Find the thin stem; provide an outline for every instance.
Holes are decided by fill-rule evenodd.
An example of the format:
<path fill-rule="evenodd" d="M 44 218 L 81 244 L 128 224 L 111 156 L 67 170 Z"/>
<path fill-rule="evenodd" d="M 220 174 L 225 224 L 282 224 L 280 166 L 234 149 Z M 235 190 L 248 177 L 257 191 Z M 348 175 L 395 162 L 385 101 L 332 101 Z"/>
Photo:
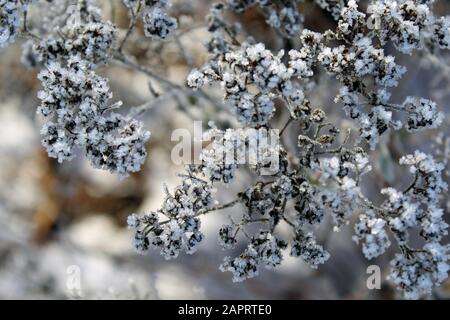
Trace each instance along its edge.
<path fill-rule="evenodd" d="M 413 189 L 416 184 L 418 180 L 419 176 L 418 172 L 416 171 L 414 179 L 410 184 L 403 192 L 403 193 L 407 193 L 408 192 L 412 189 Z"/>
<path fill-rule="evenodd" d="M 175 35 L 174 38 L 176 45 L 177 45 L 181 55 L 185 61 L 187 65 L 191 68 L 193 67 L 192 57 L 189 55 L 187 49 L 186 51 L 178 35 Z"/>
<path fill-rule="evenodd" d="M 160 95 L 155 89 L 152 84 L 151 81 L 148 81 L 148 86 L 150 93 L 154 96 L 152 97 L 158 98 Z"/>
<path fill-rule="evenodd" d="M 292 121 L 294 120 L 291 116 L 280 131 L 279 136 L 282 136 L 284 132 Z"/>
<path fill-rule="evenodd" d="M 225 204 L 213 206 L 211 207 L 199 210 L 195 215 L 195 217 L 201 216 L 213 211 L 221 210 L 227 208 L 231 207 L 238 203 L 240 201 L 239 199 L 235 199 L 235 200 Z M 152 225 L 150 229 L 145 229 L 144 232 L 145 235 L 148 235 L 154 228 Z M 163 221 L 158 224 L 160 226 L 164 225 L 170 222 L 172 220 L 170 219 Z"/>
<path fill-rule="evenodd" d="M 141 9 L 141 1 L 139 1 L 138 4 L 136 11 L 136 12 L 131 8 L 130 7 L 131 17 L 129 25 L 129 26 L 124 37 L 119 46 L 118 51 L 121 52 L 122 52 L 123 47 L 134 29 L 136 25 L 138 16 Z"/>
<path fill-rule="evenodd" d="M 132 107 L 127 115 L 132 118 L 137 118 L 144 114 L 147 111 L 153 108 L 154 107 L 163 100 L 163 99 L 168 98 L 173 94 L 173 91 L 171 90 L 162 95 L 158 95 L 156 98 L 141 105 Z"/>
<path fill-rule="evenodd" d="M 344 140 L 342 144 L 337 148 L 329 150 L 323 150 L 314 152 L 314 155 L 327 154 L 340 154 L 344 148 L 344 145 L 348 142 L 350 135 L 351 131 L 352 130 L 348 129 L 344 138 Z M 348 150 L 347 148 L 346 150 Z"/>
<path fill-rule="evenodd" d="M 205 28 L 208 26 L 204 23 L 199 23 L 194 25 L 188 26 L 184 29 L 179 31 L 176 35 L 177 37 L 181 37 L 190 32 L 196 29 Z"/>
<path fill-rule="evenodd" d="M 141 72 L 165 85 L 174 89 L 184 90 L 184 87 L 181 86 L 163 77 L 158 75 L 153 71 L 147 68 L 132 61 L 131 59 L 121 52 L 117 52 L 114 56 L 114 60 L 134 69 Z"/>
<path fill-rule="evenodd" d="M 227 25 L 226 27 L 225 25 L 224 30 L 228 35 L 232 41 L 232 44 L 236 46 L 241 46 L 241 44 L 237 39 L 230 28 Z"/>
<path fill-rule="evenodd" d="M 386 217 L 387 213 L 386 210 L 376 206 L 372 203 L 361 193 L 359 193 L 358 196 L 362 201 L 362 205 L 363 205 L 370 209 L 374 210 L 378 212 L 384 217 Z"/>
<path fill-rule="evenodd" d="M 112 23 L 115 23 L 116 11 L 116 5 L 115 1 L 110 1 L 110 18 Z"/>
<path fill-rule="evenodd" d="M 27 15 L 28 13 L 26 5 L 24 8 L 23 15 L 23 30 L 26 34 L 27 30 Z"/>
<path fill-rule="evenodd" d="M 440 68 L 446 72 L 444 72 L 442 73 L 447 80 L 449 80 L 450 78 L 449 73 L 450 75 L 450 68 L 446 62 L 444 62 L 436 56 L 437 55 L 433 53 L 428 50 L 426 50 L 426 58 L 433 64 L 437 67 Z"/>
<path fill-rule="evenodd" d="M 23 18 L 22 31 L 23 35 L 28 36 L 36 40 L 37 40 L 41 41 L 42 39 L 37 35 L 28 30 L 28 11 L 26 5 L 24 8 L 23 14 Z"/>
<path fill-rule="evenodd" d="M 231 207 L 237 204 L 240 200 L 241 199 L 236 199 L 226 204 L 225 204 L 213 206 L 208 208 L 203 209 L 198 211 L 196 215 L 197 216 L 203 215 L 210 212 L 220 210 Z"/>
<path fill-rule="evenodd" d="M 288 218 L 283 215 L 282 219 L 289 225 L 293 228 L 294 228 L 296 227 L 294 223 L 289 220 Z"/>
<path fill-rule="evenodd" d="M 322 128 L 326 127 L 325 126 L 331 125 L 333 124 L 329 122 L 327 123 L 323 123 L 318 125 L 314 134 L 314 139 L 317 139 Z"/>
<path fill-rule="evenodd" d="M 116 51 L 113 57 L 115 61 L 140 72 L 155 80 L 168 87 L 172 89 L 177 90 L 184 92 L 184 91 L 188 91 L 187 94 L 191 96 L 197 95 L 201 97 L 213 105 L 218 107 L 217 101 L 207 94 L 207 93 L 200 89 L 195 92 L 190 91 L 189 88 L 182 86 L 171 81 L 157 74 L 152 70 L 135 62 L 122 52 Z"/>

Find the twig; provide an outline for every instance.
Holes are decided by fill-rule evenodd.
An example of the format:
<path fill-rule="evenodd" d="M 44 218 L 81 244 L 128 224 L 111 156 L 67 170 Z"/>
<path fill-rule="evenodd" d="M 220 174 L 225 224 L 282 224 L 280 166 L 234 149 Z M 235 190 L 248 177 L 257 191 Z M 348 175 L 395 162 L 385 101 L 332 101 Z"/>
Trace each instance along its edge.
<path fill-rule="evenodd" d="M 231 207 L 237 204 L 240 200 L 241 199 L 236 199 L 228 203 L 220 205 L 218 205 L 203 209 L 198 211 L 196 215 L 197 216 L 203 215 L 209 212 L 214 211 L 220 210 Z"/>
<path fill-rule="evenodd" d="M 413 189 L 416 184 L 418 180 L 419 176 L 418 172 L 416 171 L 414 179 L 410 184 L 403 192 L 403 193 L 407 193 L 408 192 L 412 189 Z"/>
<path fill-rule="evenodd" d="M 121 52 L 117 52 L 114 56 L 113 58 L 114 60 L 134 69 L 139 71 L 171 88 L 180 90 L 184 90 L 185 88 L 163 77 L 158 75 L 153 71 L 143 66 L 132 61 L 131 59 Z"/>
<path fill-rule="evenodd" d="M 125 35 L 118 48 L 118 52 L 122 52 L 123 47 L 125 44 L 136 25 L 138 16 L 141 9 L 141 1 L 139 1 L 137 7 L 136 12 L 131 8 L 130 7 L 131 16 L 130 23 Z"/>
<path fill-rule="evenodd" d="M 290 123 L 292 123 L 294 119 L 291 116 L 280 131 L 279 136 L 282 136 L 285 130 L 286 130 Z"/>

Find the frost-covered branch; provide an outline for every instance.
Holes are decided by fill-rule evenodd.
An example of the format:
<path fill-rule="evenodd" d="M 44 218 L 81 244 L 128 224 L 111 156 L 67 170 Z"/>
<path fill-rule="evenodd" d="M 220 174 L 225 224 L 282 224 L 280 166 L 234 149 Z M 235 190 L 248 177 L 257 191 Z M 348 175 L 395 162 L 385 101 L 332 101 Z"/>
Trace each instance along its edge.
<path fill-rule="evenodd" d="M 233 249 L 242 240 L 247 245 L 236 257 L 225 257 L 219 269 L 232 273 L 233 282 L 256 277 L 262 268 L 277 268 L 286 254 L 300 258 L 314 269 L 326 262 L 331 255 L 316 239 L 315 230 L 328 215 L 337 232 L 356 218 L 353 240 L 360 245 L 365 256 L 372 259 L 384 254 L 394 240 L 398 249 L 391 262 L 390 280 L 409 298 L 419 298 L 429 293 L 448 277 L 449 244 L 444 243 L 448 227 L 444 217 L 444 201 L 449 189 L 443 177 L 448 160 L 448 143 L 437 156 L 418 151 L 400 157 L 399 165 L 409 167 L 411 182 L 404 188 L 385 187 L 380 190 L 381 204 L 363 193 L 362 180 L 368 178 L 372 168 L 370 154 L 383 144 L 387 133 L 411 135 L 421 131 L 440 128 L 445 122 L 443 107 L 426 97 L 406 96 L 397 101 L 391 97 L 407 72 L 407 67 L 400 65 L 401 55 L 426 55 L 433 64 L 440 65 L 439 52 L 450 49 L 450 18 L 435 16 L 434 0 L 318 0 L 306 2 L 291 0 L 228 0 L 211 4 L 206 25 L 209 37 L 206 47 L 208 58 L 204 64 L 194 68 L 182 82 L 173 81 L 157 72 L 129 50 L 133 33 L 141 32 L 152 43 L 166 44 L 173 40 L 181 58 L 190 64 L 190 55 L 178 37 L 198 26 L 189 26 L 175 34 L 178 24 L 169 0 L 122 0 L 130 20 L 122 31 L 114 23 L 104 20 L 100 3 L 92 0 L 58 2 L 58 10 L 48 11 L 45 24 L 37 25 L 29 13 L 46 8 L 42 0 L 0 0 L 0 47 L 5 47 L 24 35 L 25 39 L 23 62 L 39 70 L 38 78 L 41 83 L 38 111 L 46 121 L 41 130 L 43 144 L 49 156 L 61 162 L 73 159 L 79 148 L 93 166 L 126 176 L 141 169 L 147 155 L 146 144 L 151 134 L 137 118 L 162 97 L 183 93 L 193 105 L 197 96 L 207 101 L 217 113 L 227 112 L 233 119 L 216 125 L 212 120 L 203 140 L 211 143 L 200 152 L 200 163 L 187 164 L 179 185 L 171 193 L 167 190 L 163 203 L 156 211 L 139 216 L 133 213 L 127 222 L 134 231 L 134 246 L 141 253 L 156 247 L 166 259 L 178 257 L 181 252 L 194 253 L 204 238 L 201 228 L 201 216 L 214 211 L 233 208 L 233 217 L 219 229 L 219 241 L 224 249 Z M 108 67 L 112 62 L 142 73 L 160 86 L 162 93 L 149 88 L 156 99 L 131 110 L 128 114 L 112 111 L 121 107 L 121 102 L 113 102 L 107 78 L 100 75 L 99 69 Z M 247 10 L 260 13 L 266 23 L 281 40 L 278 47 L 258 41 L 237 22 Z M 224 185 L 231 185 L 242 167 L 256 178 L 229 203 L 217 204 L 216 190 Z M 334 21 L 333 28 L 323 31 L 308 30 L 300 7 L 313 6 Z M 330 108 L 323 108 L 314 95 L 322 80 L 335 84 L 339 89 Z M 205 90 L 213 87 L 222 92 L 222 104 Z M 411 241 L 410 237 L 417 230 L 422 241 Z M 346 127 L 335 117 L 347 119 Z M 284 225 L 290 233 L 283 233 L 279 225 Z M 287 138 L 296 136 L 294 143 L 287 143 Z M 229 13 L 235 16 L 234 23 L 228 20 Z M 256 224 L 260 229 L 246 228 Z M 289 119 L 280 125 L 279 119 Z"/>

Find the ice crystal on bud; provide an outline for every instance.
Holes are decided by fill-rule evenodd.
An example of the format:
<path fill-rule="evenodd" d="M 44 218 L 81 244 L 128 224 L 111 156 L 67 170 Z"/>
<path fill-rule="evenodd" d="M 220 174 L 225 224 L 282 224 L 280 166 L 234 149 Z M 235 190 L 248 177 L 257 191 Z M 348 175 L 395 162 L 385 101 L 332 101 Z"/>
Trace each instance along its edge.
<path fill-rule="evenodd" d="M 286 243 L 283 241 L 275 237 L 267 231 L 262 230 L 252 238 L 250 243 L 246 249 L 237 257 L 233 259 L 229 257 L 226 257 L 220 267 L 220 271 L 230 271 L 233 275 L 233 282 L 240 282 L 258 275 L 260 266 L 263 266 L 269 269 L 277 267 L 281 262 L 283 258 L 281 249 L 282 250 L 286 248 Z"/>
<path fill-rule="evenodd" d="M 355 225 L 355 235 L 353 238 L 356 243 L 362 242 L 362 248 L 363 252 L 367 259 L 371 259 L 379 256 L 384 253 L 386 249 L 390 246 L 390 242 L 385 229 L 386 225 L 386 221 L 380 218 L 376 218 L 375 214 L 372 212 L 368 214 L 361 214 L 359 217 L 359 221 Z"/>
<path fill-rule="evenodd" d="M 431 40 L 432 44 L 437 44 L 439 48 L 444 49 L 450 49 L 450 20 L 448 16 L 444 17 L 441 17 L 435 21 L 435 22 L 431 29 Z"/>
<path fill-rule="evenodd" d="M 267 12 L 266 21 L 270 26 L 280 31 L 282 35 L 288 38 L 291 38 L 296 36 L 302 27 L 303 17 L 298 11 L 297 5 L 295 0 L 284 0 L 281 6 L 276 6 L 276 1 L 270 0 L 227 0 L 226 3 L 229 8 L 237 12 L 243 12 L 251 7 L 255 6 L 259 7 L 262 11 Z"/>
<path fill-rule="evenodd" d="M 220 228 L 219 233 L 219 238 L 221 246 L 225 249 L 230 249 L 234 248 L 237 242 L 236 238 L 238 230 L 239 227 L 233 224 L 228 224 L 230 225 L 224 225 Z"/>
<path fill-rule="evenodd" d="M 0 48 L 4 47 L 15 40 L 20 30 L 21 14 L 26 10 L 28 5 L 36 0 L 0 0 Z"/>
<path fill-rule="evenodd" d="M 415 174 L 417 178 L 411 189 L 413 191 L 416 198 L 421 199 L 425 203 L 436 204 L 439 200 L 439 196 L 442 192 L 447 191 L 448 185 L 442 180 L 442 172 L 444 169 L 444 165 L 435 161 L 433 157 L 419 151 L 417 151 L 412 155 L 403 156 L 400 160 L 400 164 L 409 165 L 411 173 Z"/>
<path fill-rule="evenodd" d="M 204 86 L 207 82 L 207 78 L 203 73 L 196 69 L 192 70 L 187 78 L 187 85 L 195 90 L 200 88 Z"/>
<path fill-rule="evenodd" d="M 152 38 L 165 39 L 177 28 L 177 23 L 175 18 L 169 16 L 165 10 L 159 7 L 155 7 L 148 10 L 144 15 L 143 19 L 145 26 L 145 35 Z"/>
<path fill-rule="evenodd" d="M 158 0 L 156 1 L 145 1 L 145 7 L 143 15 L 144 29 L 145 35 L 150 38 L 163 40 L 170 36 L 177 27 L 177 20 L 174 18 L 168 15 L 167 11 L 169 6 L 169 2 L 164 0 Z"/>
<path fill-rule="evenodd" d="M 104 65 L 110 60 L 110 51 L 114 48 L 116 40 L 116 28 L 112 23 L 102 21 L 96 7 L 88 7 L 87 13 L 72 13 L 67 20 L 65 25 L 55 34 L 50 34 L 35 45 L 33 49 L 36 55 L 36 59 L 41 63 L 46 64 L 56 61 L 68 60 L 73 56 L 78 56 L 83 60 L 89 63 L 91 68 L 95 68 L 99 65 Z"/>
<path fill-rule="evenodd" d="M 200 229 L 201 223 L 198 215 L 211 204 L 211 185 L 195 177 L 192 177 L 184 180 L 182 184 L 176 188 L 172 195 L 166 190 L 166 197 L 162 206 L 157 212 L 153 212 L 140 217 L 134 214 L 130 215 L 127 221 L 130 228 L 134 229 L 134 246 L 138 252 L 146 252 L 150 247 L 158 248 L 163 256 L 167 259 L 176 258 L 183 251 L 189 254 L 193 254 L 197 249 L 199 244 L 203 239 L 203 235 Z M 161 216 L 167 218 L 161 222 Z"/>
<path fill-rule="evenodd" d="M 313 268 L 317 268 L 319 264 L 323 264 L 329 259 L 330 255 L 321 245 L 317 244 L 315 237 L 312 233 L 306 233 L 299 231 L 296 235 L 292 244 L 291 252 L 290 254 L 295 257 L 300 257 L 309 265 Z"/>
<path fill-rule="evenodd" d="M 436 128 L 442 123 L 443 119 L 443 114 L 438 112 L 437 107 L 435 103 L 427 99 L 422 98 L 418 99 L 413 97 L 407 97 L 403 105 L 404 108 L 409 111 L 409 116 L 407 122 L 407 129 L 411 131 L 415 131 L 424 128 Z"/>
<path fill-rule="evenodd" d="M 367 9 L 375 23 L 379 23 L 375 30 L 379 38 L 383 43 L 389 40 L 391 40 L 399 51 L 409 54 L 414 50 L 421 47 L 421 34 L 431 22 L 429 8 L 427 4 L 423 4 L 419 1 L 404 0 L 398 1 L 382 1 L 378 0 L 371 3 Z"/>
<path fill-rule="evenodd" d="M 124 5 L 129 8 L 133 18 L 137 18 L 137 14 L 142 15 L 142 19 L 144 26 L 144 34 L 148 37 L 157 40 L 166 40 L 174 31 L 178 25 L 177 20 L 169 15 L 168 12 L 170 5 L 169 0 L 123 0 Z"/>

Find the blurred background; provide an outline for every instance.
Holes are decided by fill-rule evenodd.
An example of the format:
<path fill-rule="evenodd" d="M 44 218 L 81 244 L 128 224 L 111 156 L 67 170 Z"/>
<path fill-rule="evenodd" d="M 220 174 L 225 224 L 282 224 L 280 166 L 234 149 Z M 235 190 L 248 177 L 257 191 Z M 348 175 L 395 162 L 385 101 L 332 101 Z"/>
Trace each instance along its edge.
<path fill-rule="evenodd" d="M 221 92 L 215 88 L 209 88 L 205 91 L 212 100 L 196 99 L 181 92 L 166 93 L 155 99 L 149 88 L 149 81 L 156 92 L 162 89 L 143 74 L 113 62 L 98 72 L 109 78 L 114 98 L 124 102 L 123 109 L 151 102 L 152 107 L 140 117 L 152 134 L 148 147 L 148 157 L 142 171 L 123 180 L 104 171 L 92 169 L 81 153 L 73 161 L 60 164 L 49 158 L 40 144 L 39 130 L 43 120 L 35 114 L 39 102 L 36 95 L 41 86 L 36 77 L 38 70 L 29 70 L 21 62 L 23 39 L 0 52 L 0 298 L 5 299 L 252 299 L 395 299 L 401 296 L 385 278 L 396 247 L 392 246 L 384 256 L 368 262 L 351 238 L 353 231 L 351 224 L 334 233 L 330 221 L 325 220 L 318 231 L 319 242 L 331 253 L 331 258 L 315 271 L 298 259 L 287 257 L 281 267 L 275 271 L 263 270 L 259 277 L 240 283 L 232 283 L 230 273 L 222 273 L 218 268 L 224 256 L 237 254 L 242 247 L 233 252 L 222 251 L 218 243 L 218 229 L 229 215 L 240 215 L 243 208 L 239 206 L 207 215 L 202 219 L 202 227 L 206 237 L 197 253 L 191 256 L 182 255 L 177 260 L 165 261 L 156 250 L 145 256 L 136 255 L 131 244 L 131 232 L 126 229 L 126 217 L 133 212 L 142 213 L 157 209 L 164 198 L 163 183 L 172 188 L 180 182 L 176 175 L 183 169 L 173 164 L 169 156 L 174 143 L 170 139 L 172 131 L 177 128 L 193 129 L 192 120 L 203 120 L 205 127 L 210 119 L 224 125 L 233 121 L 229 111 L 221 102 Z M 152 41 L 143 37 L 141 21 L 124 50 L 147 67 L 182 86 L 191 67 L 203 64 L 207 58 L 205 47 L 209 37 L 205 27 L 205 16 L 212 1 L 197 0 L 193 1 L 172 1 L 171 15 L 178 17 L 180 28 L 175 39 L 164 42 Z M 380 204 L 379 189 L 388 186 L 399 187 L 407 185 L 410 179 L 406 170 L 396 164 L 401 156 L 417 149 L 436 154 L 443 150 L 449 133 L 448 117 L 440 129 L 411 135 L 402 131 L 385 135 L 377 150 L 371 153 L 374 169 L 363 181 L 363 191 L 374 201 Z M 450 110 L 450 60 L 447 52 L 437 59 L 422 53 L 406 56 L 395 53 L 399 63 L 408 67 L 408 72 L 393 93 L 393 101 L 402 101 L 408 94 L 433 99 L 447 116 Z M 244 34 L 251 35 L 275 51 L 285 46 L 285 42 L 267 26 L 258 10 L 251 9 L 242 14 L 228 17 L 242 23 Z M 331 120 L 346 128 L 353 124 L 343 117 L 341 106 L 334 104 L 333 99 L 338 89 L 336 82 L 325 75 L 318 75 L 319 79 L 310 101 L 326 109 Z M 335 26 L 332 18 L 307 2 L 299 6 L 305 16 L 305 27 L 319 32 Z M 128 24 L 127 9 L 118 1 L 97 1 L 103 6 L 106 19 L 114 19 L 116 24 L 125 30 Z M 249 173 L 243 172 L 230 187 L 219 189 L 220 200 L 229 200 L 249 183 Z M 367 266 L 379 264 L 383 275 L 382 290 L 367 290 Z M 450 298 L 450 284 L 448 280 L 430 298 Z M 441 15 L 450 14 L 450 2 L 439 0 L 435 10 Z M 75 269 L 80 277 L 81 291 L 76 294 L 70 289 Z M 295 145 L 295 128 L 291 128 L 285 143 Z M 286 114 L 284 110 L 277 113 L 274 121 L 284 122 Z M 446 222 L 450 206 L 447 202 Z"/>

